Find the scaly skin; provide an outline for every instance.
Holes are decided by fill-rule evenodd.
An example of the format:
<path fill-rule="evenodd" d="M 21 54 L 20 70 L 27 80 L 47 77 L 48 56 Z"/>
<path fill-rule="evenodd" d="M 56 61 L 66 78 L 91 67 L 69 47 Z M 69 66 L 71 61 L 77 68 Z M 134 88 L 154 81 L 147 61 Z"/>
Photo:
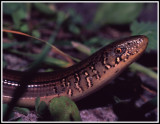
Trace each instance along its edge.
<path fill-rule="evenodd" d="M 53 98 L 59 96 L 67 96 L 74 100 L 78 100 L 86 96 L 99 89 L 108 83 L 116 77 L 127 67 L 139 57 L 145 50 L 147 46 L 148 42 L 148 37 L 141 35 L 133 36 L 119 40 L 101 49 L 86 59 L 77 64 L 65 69 L 59 71 L 44 73 L 37 73 L 33 75 L 23 72 L 14 71 L 8 70 L 3 70 L 3 102 L 6 103 L 10 102 L 13 96 L 15 89 L 19 87 L 26 89 L 26 90 L 19 100 L 17 102 L 18 105 L 23 106 L 34 107 L 36 98 L 40 96 L 40 100 L 44 101 L 47 103 Z M 26 84 L 25 87 L 23 87 L 23 84 Z"/>

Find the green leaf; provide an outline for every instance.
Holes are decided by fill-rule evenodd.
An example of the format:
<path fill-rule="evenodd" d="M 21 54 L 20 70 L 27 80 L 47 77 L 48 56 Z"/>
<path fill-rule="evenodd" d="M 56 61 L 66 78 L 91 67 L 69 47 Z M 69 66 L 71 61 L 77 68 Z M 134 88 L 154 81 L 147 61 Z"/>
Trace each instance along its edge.
<path fill-rule="evenodd" d="M 67 97 L 63 96 L 59 97 L 57 97 L 52 99 L 49 104 L 49 109 L 51 116 L 51 120 L 58 121 L 81 121 L 81 119 L 79 111 L 76 105 L 72 100 Z"/>
<path fill-rule="evenodd" d="M 67 17 L 67 16 L 64 12 L 60 11 L 57 13 L 57 17 L 56 21 L 58 25 L 61 25 Z"/>
<path fill-rule="evenodd" d="M 3 104 L 3 118 L 5 114 L 6 113 L 8 108 L 8 104 Z M 9 116 L 9 120 L 10 119 L 14 117 L 14 112 L 12 111 Z"/>
<path fill-rule="evenodd" d="M 34 3 L 35 8 L 41 12 L 45 14 L 52 15 L 54 14 L 54 11 L 50 9 L 48 5 L 44 3 Z"/>
<path fill-rule="evenodd" d="M 35 111 L 38 112 L 38 107 L 40 103 L 40 97 L 37 97 L 35 101 Z"/>
<path fill-rule="evenodd" d="M 14 20 L 14 25 L 16 29 L 20 29 L 19 28 L 21 24 L 21 20 L 26 18 L 27 16 L 27 6 L 26 5 L 28 4 L 24 3 L 5 3 L 4 2 L 3 7 L 4 14 L 8 14 L 8 15 L 12 16 L 13 22 Z"/>
<path fill-rule="evenodd" d="M 25 32 L 29 32 L 29 29 L 27 24 L 22 24 L 24 25 L 20 26 L 20 31 Z"/>
<path fill-rule="evenodd" d="M 140 13 L 142 9 L 143 5 L 142 3 L 103 3 L 105 4 L 100 4 L 99 8 L 98 9 L 94 18 L 94 23 L 99 24 L 97 25 L 112 24 L 124 24 L 129 23 L 133 21 L 137 18 Z"/>
<path fill-rule="evenodd" d="M 27 14 L 23 9 L 19 9 L 13 13 L 12 16 L 14 23 L 15 28 L 18 29 L 19 29 L 21 24 L 21 20 L 26 18 L 26 14 Z"/>
<path fill-rule="evenodd" d="M 20 113 L 25 115 L 29 115 L 27 114 L 31 111 L 27 108 L 15 107 L 14 106 L 14 110 L 15 110 Z"/>
<path fill-rule="evenodd" d="M 40 38 L 40 36 L 41 36 L 39 31 L 37 30 L 33 30 L 32 32 L 32 36 L 37 37 L 35 38 Z"/>
<path fill-rule="evenodd" d="M 149 43 L 147 48 L 147 52 L 149 52 L 151 50 L 157 50 L 157 45 L 158 47 L 157 42 L 157 23 L 144 22 L 140 22 L 140 23 L 136 21 L 134 21 L 131 25 L 130 29 L 132 33 L 132 35 L 146 35 L 149 39 Z"/>
<path fill-rule="evenodd" d="M 79 27 L 73 24 L 70 24 L 69 27 L 69 31 L 70 31 L 75 34 L 77 35 L 80 34 L 80 29 L 78 28 Z"/>
<path fill-rule="evenodd" d="M 91 46 L 97 43 L 101 43 L 99 42 L 101 41 L 99 37 L 93 37 L 86 42 L 85 43 L 85 44 L 90 46 L 91 44 Z"/>
<path fill-rule="evenodd" d="M 37 111 L 37 115 L 41 118 L 47 117 L 49 113 L 47 104 L 43 101 L 42 100 L 38 106 Z"/>
<path fill-rule="evenodd" d="M 71 23 L 74 24 L 79 24 L 83 22 L 83 19 L 80 14 L 77 13 L 74 9 L 70 8 L 68 10 L 69 18 L 71 19 Z"/>

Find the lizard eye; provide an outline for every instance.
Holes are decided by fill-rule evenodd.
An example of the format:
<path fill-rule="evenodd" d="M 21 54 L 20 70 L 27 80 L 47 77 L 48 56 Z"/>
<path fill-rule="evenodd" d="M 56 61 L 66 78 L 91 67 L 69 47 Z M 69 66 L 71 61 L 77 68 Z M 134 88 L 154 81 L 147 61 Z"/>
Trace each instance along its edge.
<path fill-rule="evenodd" d="M 115 52 L 118 54 L 122 53 L 122 49 L 121 48 L 117 48 L 116 47 Z"/>

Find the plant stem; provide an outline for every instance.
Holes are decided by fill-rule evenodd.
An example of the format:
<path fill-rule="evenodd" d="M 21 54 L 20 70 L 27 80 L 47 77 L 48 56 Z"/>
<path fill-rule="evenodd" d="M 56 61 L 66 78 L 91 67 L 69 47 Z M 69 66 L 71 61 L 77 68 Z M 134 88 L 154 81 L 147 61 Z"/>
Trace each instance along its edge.
<path fill-rule="evenodd" d="M 129 68 L 133 71 L 138 71 L 143 73 L 157 80 L 157 73 L 153 72 L 152 70 L 137 63 L 134 63 L 130 65 Z"/>

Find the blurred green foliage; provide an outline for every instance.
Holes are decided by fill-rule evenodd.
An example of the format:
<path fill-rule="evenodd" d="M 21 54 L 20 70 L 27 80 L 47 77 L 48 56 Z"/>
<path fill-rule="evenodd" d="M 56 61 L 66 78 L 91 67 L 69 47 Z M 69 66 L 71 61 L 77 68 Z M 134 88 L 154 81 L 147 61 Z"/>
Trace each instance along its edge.
<path fill-rule="evenodd" d="M 106 3 L 104 4 L 105 3 L 101 4 L 100 5 L 95 15 L 94 20 L 95 23 L 101 26 L 105 24 L 123 24 L 130 23 L 136 19 L 140 13 L 143 7 L 143 4 L 141 3 Z"/>
<path fill-rule="evenodd" d="M 3 104 L 3 117 L 7 111 L 8 107 L 8 104 Z M 11 112 L 9 116 L 9 119 L 12 119 L 14 116 L 14 112 Z"/>
<path fill-rule="evenodd" d="M 44 25 L 44 24 L 51 23 L 55 24 L 56 26 L 54 27 L 58 27 L 58 25 L 61 25 L 65 30 L 70 32 L 73 36 L 77 36 L 81 35 L 81 30 L 86 28 L 87 31 L 88 23 L 87 25 L 83 24 L 84 20 L 82 16 L 75 11 L 75 10 L 71 8 L 66 11 L 61 11 L 57 10 L 56 5 L 53 3 L 4 3 L 3 6 L 3 10 L 4 14 L 11 16 L 13 25 L 13 29 L 15 29 L 30 34 L 35 37 L 40 38 L 41 36 L 41 31 L 39 31 L 43 28 L 49 28 Z M 157 24 L 153 23 L 140 22 L 140 23 L 135 21 L 136 19 L 139 15 L 144 5 L 143 3 L 101 3 L 97 9 L 93 21 L 89 25 L 93 27 L 94 27 L 95 23 L 99 28 L 105 26 L 105 24 L 114 24 L 118 25 L 125 24 L 131 24 L 130 28 L 132 35 L 138 35 L 143 34 L 148 36 L 149 38 L 149 44 L 147 49 L 148 53 L 151 50 L 156 50 L 157 48 Z M 83 44 L 88 47 L 90 48 L 91 53 L 93 53 L 99 49 L 100 48 L 112 42 L 114 41 L 110 39 L 106 39 L 106 38 L 100 35 L 101 36 L 94 36 L 87 38 L 88 37 L 82 35 Z M 35 25 L 34 24 L 31 30 L 29 27 L 29 23 L 26 23 L 27 18 L 30 17 L 33 10 L 43 14 L 45 15 L 45 22 L 44 20 L 39 23 Z M 71 47 L 71 43 L 68 43 L 71 41 L 64 41 L 58 42 L 54 42 L 54 44 L 62 46 L 66 45 Z M 7 44 L 8 43 L 4 44 L 4 49 L 10 48 L 17 45 L 17 43 L 11 43 Z M 8 32 L 9 37 L 14 40 L 14 36 Z M 7 26 L 8 22 L 4 23 L 4 28 L 9 26 Z M 37 40 L 32 42 L 33 44 L 37 44 Z M 94 30 L 97 29 L 96 27 Z"/>
<path fill-rule="evenodd" d="M 14 23 L 14 27 L 15 29 L 19 29 L 21 25 L 22 24 L 23 24 L 21 20 L 26 18 L 27 16 L 27 4 L 25 3 L 4 3 L 3 6 L 3 13 L 11 16 Z"/>
<path fill-rule="evenodd" d="M 40 38 L 40 32 L 37 30 L 33 30 L 32 32 L 32 36 L 37 37 L 35 38 Z"/>
<path fill-rule="evenodd" d="M 23 11 L 23 15 L 19 15 L 25 17 L 26 17 L 26 13 L 27 9 L 26 3 L 3 3 L 3 13 L 6 14 L 11 15 L 16 12 L 19 11 Z"/>
<path fill-rule="evenodd" d="M 54 13 L 54 11 L 50 9 L 48 5 L 43 3 L 33 3 L 33 4 L 38 11 L 44 14 L 51 15 L 55 14 Z"/>
<path fill-rule="evenodd" d="M 140 23 L 136 21 L 135 21 L 131 24 L 130 29 L 132 33 L 132 35 L 146 35 L 149 39 L 149 43 L 147 49 L 148 53 L 150 50 L 157 50 L 157 45 L 158 47 L 157 42 L 157 23 L 144 22 L 140 22 Z"/>
<path fill-rule="evenodd" d="M 45 58 L 43 63 L 44 63 L 48 65 L 52 65 L 53 66 L 54 65 L 58 67 L 64 68 L 68 67 L 68 65 L 69 63 L 60 59 L 58 59 L 51 57 L 47 57 Z M 17 50 L 10 50 L 10 52 L 11 52 L 18 55 L 26 56 L 33 59 L 33 60 L 37 60 L 39 56 L 36 54 L 30 53 L 20 52 Z M 9 45 L 9 48 L 11 45 L 13 44 Z M 8 45 L 6 46 L 5 44 L 6 48 Z M 15 45 L 14 43 L 13 45 Z"/>
<path fill-rule="evenodd" d="M 113 40 L 105 38 L 101 36 L 97 36 L 93 37 L 89 39 L 88 40 L 88 41 L 84 43 L 84 44 L 90 48 L 91 49 L 91 53 L 94 53 L 95 52 L 102 47 L 103 47 L 113 42 Z"/>
<path fill-rule="evenodd" d="M 28 108 L 18 107 L 14 107 L 14 110 L 22 114 L 27 116 L 29 114 L 30 110 Z"/>
<path fill-rule="evenodd" d="M 83 20 L 81 16 L 78 14 L 77 13 L 75 10 L 71 9 L 68 10 L 68 16 L 69 14 L 67 22 L 68 23 L 68 27 L 69 31 L 76 35 L 80 34 L 80 28 L 76 25 L 82 24 Z"/>

